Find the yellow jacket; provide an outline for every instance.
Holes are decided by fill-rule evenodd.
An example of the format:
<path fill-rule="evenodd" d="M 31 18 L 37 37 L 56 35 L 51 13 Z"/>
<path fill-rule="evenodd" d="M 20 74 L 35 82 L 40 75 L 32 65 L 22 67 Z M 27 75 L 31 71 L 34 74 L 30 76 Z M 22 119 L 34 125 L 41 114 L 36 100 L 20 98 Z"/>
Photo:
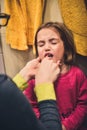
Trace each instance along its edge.
<path fill-rule="evenodd" d="M 64 20 L 64 22 L 66 25 L 73 33 L 76 46 L 77 52 L 78 53 L 84 56 L 87 56 L 87 10 L 85 5 L 84 0 L 59 0 L 60 7 L 63 20 Z"/>
<path fill-rule="evenodd" d="M 42 20 L 43 3 L 43 0 L 5 0 L 5 12 L 11 15 L 6 31 L 6 42 L 11 45 L 12 48 L 20 50 L 24 50 L 28 49 L 29 46 L 27 45 L 33 45 L 34 37 L 36 31 L 39 25 L 41 24 Z"/>

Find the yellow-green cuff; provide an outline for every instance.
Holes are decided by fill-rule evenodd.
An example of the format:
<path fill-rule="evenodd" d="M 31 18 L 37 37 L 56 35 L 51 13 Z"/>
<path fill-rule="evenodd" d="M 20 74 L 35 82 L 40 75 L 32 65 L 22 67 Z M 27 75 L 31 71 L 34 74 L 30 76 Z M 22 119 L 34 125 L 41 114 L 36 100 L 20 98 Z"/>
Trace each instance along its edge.
<path fill-rule="evenodd" d="M 23 91 L 24 90 L 26 89 L 28 85 L 24 78 L 18 73 L 13 79 L 13 80 L 16 84 L 19 89 Z"/>
<path fill-rule="evenodd" d="M 37 97 L 38 102 L 45 100 L 56 100 L 56 98 L 53 84 L 51 83 L 42 83 L 44 84 L 40 84 L 34 87 L 36 88 L 34 89 Z"/>

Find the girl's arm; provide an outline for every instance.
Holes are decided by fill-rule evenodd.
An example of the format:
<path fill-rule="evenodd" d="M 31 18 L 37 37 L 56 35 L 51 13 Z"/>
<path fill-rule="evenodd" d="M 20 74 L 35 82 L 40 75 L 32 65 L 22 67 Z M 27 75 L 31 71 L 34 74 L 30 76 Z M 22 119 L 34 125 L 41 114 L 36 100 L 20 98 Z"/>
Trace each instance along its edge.
<path fill-rule="evenodd" d="M 82 125 L 85 118 L 86 115 L 87 117 L 87 79 L 86 78 L 82 81 L 82 80 L 83 79 L 78 80 L 80 81 L 78 82 L 82 84 L 80 86 L 79 90 L 79 94 L 78 98 L 77 105 L 76 107 L 70 115 L 70 116 L 64 119 L 62 123 L 63 123 L 66 128 L 66 129 L 71 130 L 73 130 L 80 127 L 80 125 Z M 83 81 L 82 82 L 83 83 L 80 82 Z M 82 127 L 84 127 L 83 125 Z"/>

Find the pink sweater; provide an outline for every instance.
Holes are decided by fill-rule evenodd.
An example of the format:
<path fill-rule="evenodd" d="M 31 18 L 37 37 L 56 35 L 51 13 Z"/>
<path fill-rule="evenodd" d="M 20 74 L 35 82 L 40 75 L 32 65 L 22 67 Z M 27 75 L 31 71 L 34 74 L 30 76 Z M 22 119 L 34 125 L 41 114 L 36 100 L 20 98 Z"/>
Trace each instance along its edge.
<path fill-rule="evenodd" d="M 84 128 L 83 123 L 83 121 L 86 114 L 87 117 L 87 79 L 83 73 L 80 69 L 74 66 L 72 66 L 68 73 L 65 74 L 60 76 L 54 84 L 55 90 L 57 101 L 59 112 L 61 117 L 61 121 L 65 126 L 67 130 L 87 130 L 87 128 Z M 35 82 L 35 80 L 31 80 L 27 83 L 29 83 L 29 87 L 24 91 L 24 93 L 28 99 L 30 103 L 31 103 L 37 117 L 39 118 L 40 114 L 39 112 L 37 100 L 34 92 Z"/>

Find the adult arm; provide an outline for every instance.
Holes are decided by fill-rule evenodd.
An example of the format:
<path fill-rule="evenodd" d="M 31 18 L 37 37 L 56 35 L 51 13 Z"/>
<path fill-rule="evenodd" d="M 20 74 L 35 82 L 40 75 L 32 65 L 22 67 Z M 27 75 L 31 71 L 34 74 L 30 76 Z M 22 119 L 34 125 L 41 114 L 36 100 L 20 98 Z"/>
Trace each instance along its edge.
<path fill-rule="evenodd" d="M 42 61 L 35 78 L 35 85 L 36 85 L 34 89 L 37 99 L 40 112 L 40 119 L 45 125 L 45 126 L 51 130 L 53 129 L 58 130 L 62 130 L 62 129 L 59 113 L 57 106 L 56 97 L 53 83 L 56 79 L 58 76 L 60 72 L 60 68 L 58 68 L 58 64 L 53 62 L 54 61 L 47 59 L 49 58 L 44 58 L 43 61 Z"/>
<path fill-rule="evenodd" d="M 24 66 L 22 70 L 20 70 L 20 71 L 13 79 L 13 80 L 17 85 L 19 89 L 23 91 L 24 90 L 28 87 L 28 83 L 27 83 L 33 76 L 34 78 L 37 71 L 38 67 L 40 63 L 39 60 L 40 62 L 40 58 L 39 57 L 30 61 Z"/>
<path fill-rule="evenodd" d="M 45 83 L 43 84 L 42 84 L 35 86 L 35 90 L 38 102 L 38 106 L 40 111 L 40 119 L 42 123 L 46 126 L 47 129 L 48 127 L 48 130 L 55 130 L 53 129 L 58 130 L 62 130 L 61 121 L 60 122 L 60 117 L 57 105 L 56 98 L 56 97 L 53 84 L 49 83 Z"/>

